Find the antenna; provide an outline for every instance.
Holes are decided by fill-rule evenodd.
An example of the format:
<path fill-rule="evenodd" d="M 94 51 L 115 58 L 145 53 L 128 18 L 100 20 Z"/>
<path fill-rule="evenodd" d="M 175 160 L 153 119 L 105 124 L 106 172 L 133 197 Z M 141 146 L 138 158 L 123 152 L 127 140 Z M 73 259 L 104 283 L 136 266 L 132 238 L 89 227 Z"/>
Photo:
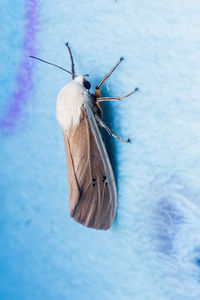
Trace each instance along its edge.
<path fill-rule="evenodd" d="M 63 68 L 62 67 L 52 63 L 39 58 L 34 56 L 28 56 L 30 57 L 38 60 L 48 64 L 56 67 L 72 75 L 72 76 L 76 76 L 76 75 L 69 71 Z"/>

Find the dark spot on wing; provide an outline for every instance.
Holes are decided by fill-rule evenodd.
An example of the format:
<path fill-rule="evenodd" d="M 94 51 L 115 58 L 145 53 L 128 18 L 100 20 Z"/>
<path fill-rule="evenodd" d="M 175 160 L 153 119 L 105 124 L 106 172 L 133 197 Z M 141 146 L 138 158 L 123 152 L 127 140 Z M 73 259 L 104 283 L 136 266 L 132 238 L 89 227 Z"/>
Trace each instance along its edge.
<path fill-rule="evenodd" d="M 103 176 L 102 178 L 102 182 L 105 182 L 106 180 L 106 176 Z"/>

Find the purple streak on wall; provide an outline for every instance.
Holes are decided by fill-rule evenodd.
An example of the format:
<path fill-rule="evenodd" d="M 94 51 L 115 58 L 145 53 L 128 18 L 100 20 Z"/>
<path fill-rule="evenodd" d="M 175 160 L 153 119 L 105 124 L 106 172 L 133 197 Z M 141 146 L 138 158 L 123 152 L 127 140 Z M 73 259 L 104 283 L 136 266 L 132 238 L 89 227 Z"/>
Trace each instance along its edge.
<path fill-rule="evenodd" d="M 38 13 L 37 0 L 25 0 L 25 11 L 24 40 L 23 47 L 21 55 L 21 62 L 20 62 L 16 72 L 16 78 L 14 84 L 14 88 L 8 96 L 7 103 L 7 109 L 3 115 L 0 120 L 0 132 L 6 134 L 13 133 L 20 115 L 22 109 L 26 103 L 29 95 L 32 88 L 32 73 L 33 73 L 31 61 L 28 55 L 34 55 L 36 51 L 35 47 L 36 43 L 36 33 L 38 25 Z"/>

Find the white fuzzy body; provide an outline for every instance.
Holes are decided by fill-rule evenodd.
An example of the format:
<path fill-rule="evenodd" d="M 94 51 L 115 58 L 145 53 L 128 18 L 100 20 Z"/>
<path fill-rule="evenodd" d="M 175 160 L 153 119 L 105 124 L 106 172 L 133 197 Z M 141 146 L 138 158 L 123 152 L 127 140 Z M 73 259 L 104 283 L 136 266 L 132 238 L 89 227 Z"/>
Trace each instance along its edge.
<path fill-rule="evenodd" d="M 72 126 L 78 126 L 80 121 L 81 108 L 83 104 L 87 102 L 91 102 L 91 96 L 83 84 L 84 76 L 80 75 L 73 80 L 62 88 L 57 97 L 56 112 L 57 119 L 59 123 L 63 130 L 67 130 Z"/>

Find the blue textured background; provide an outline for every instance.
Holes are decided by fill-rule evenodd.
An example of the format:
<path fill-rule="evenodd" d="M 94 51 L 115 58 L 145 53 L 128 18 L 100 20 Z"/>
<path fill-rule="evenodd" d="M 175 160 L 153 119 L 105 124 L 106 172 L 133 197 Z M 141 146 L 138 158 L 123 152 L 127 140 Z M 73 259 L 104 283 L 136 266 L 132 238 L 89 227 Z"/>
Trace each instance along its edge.
<path fill-rule="evenodd" d="M 22 103 L 11 131 L 1 130 L 0 145 L 0 198 L 1 202 L 0 217 L 0 296 L 1 300 L 64 299 L 83 300 L 122 299 L 147 300 L 200 300 L 200 125 L 200 5 L 198 0 L 158 0 L 79 1 L 22 1 L 6 0 L 1 5 L 1 38 L 0 121 L 7 121 L 6 110 L 17 94 L 12 91 L 20 88 L 23 92 Z M 71 79 L 67 74 L 50 66 L 28 59 L 29 53 L 69 68 L 69 58 L 64 44 L 70 40 L 78 74 L 89 73 L 93 87 L 122 55 L 126 58 L 104 87 L 104 95 L 123 95 L 139 85 L 141 91 L 122 102 L 105 105 L 105 120 L 115 133 L 125 138 L 129 136 L 134 140 L 131 145 L 123 144 L 110 138 L 109 146 L 117 180 L 118 190 L 118 207 L 117 216 L 111 230 L 104 232 L 87 229 L 76 223 L 69 217 L 66 166 L 62 134 L 55 117 L 56 98 L 61 87 Z M 32 3 L 37 12 L 37 26 L 27 30 L 27 6 Z M 32 84 L 18 86 L 21 65 L 26 69 L 25 77 Z"/>

